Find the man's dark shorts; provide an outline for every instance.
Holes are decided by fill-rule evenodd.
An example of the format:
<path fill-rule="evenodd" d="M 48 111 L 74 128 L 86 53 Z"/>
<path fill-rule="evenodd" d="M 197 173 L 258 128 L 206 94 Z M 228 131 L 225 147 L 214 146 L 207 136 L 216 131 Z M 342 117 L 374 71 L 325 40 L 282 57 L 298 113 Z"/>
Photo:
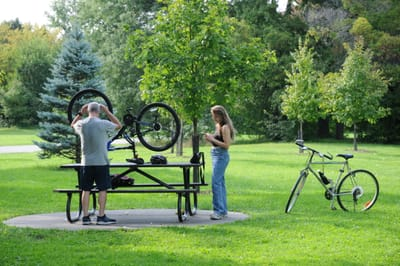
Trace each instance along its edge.
<path fill-rule="evenodd" d="M 111 180 L 109 172 L 109 168 L 108 164 L 103 166 L 83 166 L 81 169 L 81 173 L 80 188 L 85 191 L 89 191 L 92 189 L 94 182 L 96 183 L 96 187 L 101 191 L 107 190 L 107 189 L 111 188 Z"/>

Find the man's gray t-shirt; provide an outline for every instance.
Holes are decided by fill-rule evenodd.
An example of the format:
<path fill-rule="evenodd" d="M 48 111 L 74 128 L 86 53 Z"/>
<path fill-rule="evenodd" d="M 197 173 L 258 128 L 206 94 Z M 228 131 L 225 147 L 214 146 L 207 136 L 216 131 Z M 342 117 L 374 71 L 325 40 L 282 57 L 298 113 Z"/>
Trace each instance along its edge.
<path fill-rule="evenodd" d="M 108 133 L 109 133 L 115 130 L 117 125 L 110 121 L 101 119 L 96 117 L 86 118 L 86 119 L 78 121 L 74 126 L 75 131 L 80 135 L 81 143 L 82 155 L 82 159 L 81 164 L 87 166 L 95 166 L 108 165 L 109 163 L 107 153 L 107 149 Z"/>

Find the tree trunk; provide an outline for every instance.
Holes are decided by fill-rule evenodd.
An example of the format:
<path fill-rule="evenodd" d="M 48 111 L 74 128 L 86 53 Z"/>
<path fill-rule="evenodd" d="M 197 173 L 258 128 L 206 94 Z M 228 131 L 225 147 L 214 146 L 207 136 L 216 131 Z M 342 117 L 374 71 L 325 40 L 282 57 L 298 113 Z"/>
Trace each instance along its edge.
<path fill-rule="evenodd" d="M 183 154 L 183 145 L 184 137 L 183 139 L 184 132 L 183 127 L 184 129 L 183 122 L 182 120 L 181 124 L 182 122 L 181 126 L 181 130 L 179 134 L 179 137 L 176 144 L 176 155 L 178 156 L 182 156 Z M 171 153 L 174 153 L 174 149 L 173 148 L 175 147 L 172 147 Z"/>
<path fill-rule="evenodd" d="M 193 119 L 193 131 L 192 142 L 192 146 L 193 154 L 198 153 L 199 151 L 199 140 L 200 138 L 198 132 L 197 125 L 198 127 L 197 119 Z"/>
<path fill-rule="evenodd" d="M 343 140 L 344 138 L 344 125 L 341 123 L 336 123 L 336 127 L 335 138 L 338 140 Z"/>
<path fill-rule="evenodd" d="M 178 142 L 179 147 L 179 151 L 178 155 L 181 156 L 183 155 L 183 150 L 184 136 L 184 132 L 183 127 L 182 127 L 179 139 L 179 144 Z"/>
<path fill-rule="evenodd" d="M 353 139 L 353 143 L 354 151 L 357 151 L 358 150 L 357 143 L 357 127 L 355 123 L 354 125 L 354 130 L 353 135 L 354 133 Z"/>
<path fill-rule="evenodd" d="M 329 119 L 319 119 L 318 122 L 318 131 L 317 133 L 319 138 L 328 138 L 330 134 L 329 133 Z"/>
<path fill-rule="evenodd" d="M 299 121 L 299 125 L 298 136 L 296 142 L 297 143 L 299 143 L 304 144 L 303 135 L 303 122 L 301 121 Z M 302 150 L 300 146 L 299 148 L 299 153 L 303 153 L 303 148 Z"/>
<path fill-rule="evenodd" d="M 75 151 L 75 162 L 77 163 L 81 163 L 81 147 L 80 138 L 77 134 L 75 137 L 76 138 Z"/>
<path fill-rule="evenodd" d="M 193 155 L 199 152 L 200 137 L 198 133 L 197 126 L 197 118 L 193 119 L 193 130 L 192 143 L 192 147 Z M 194 167 L 193 170 L 193 182 L 197 183 L 198 181 L 199 183 L 199 169 L 198 167 Z"/>

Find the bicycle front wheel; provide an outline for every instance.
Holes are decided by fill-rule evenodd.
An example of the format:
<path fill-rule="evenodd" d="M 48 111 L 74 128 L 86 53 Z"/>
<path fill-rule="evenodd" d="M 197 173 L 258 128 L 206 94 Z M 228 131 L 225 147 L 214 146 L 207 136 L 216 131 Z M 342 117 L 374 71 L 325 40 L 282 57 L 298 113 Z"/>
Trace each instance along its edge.
<path fill-rule="evenodd" d="M 145 106 L 139 113 L 136 125 L 138 140 L 147 148 L 154 151 L 163 151 L 173 146 L 176 142 L 180 134 L 181 128 L 180 121 L 175 111 L 169 106 L 163 103 L 152 103 Z"/>
<path fill-rule="evenodd" d="M 303 188 L 306 181 L 307 175 L 308 174 L 304 171 L 302 171 L 299 177 L 293 187 L 290 194 L 288 201 L 286 205 L 285 212 L 288 213 L 291 211 L 295 204 L 299 195 L 300 195 L 301 191 Z"/>
<path fill-rule="evenodd" d="M 339 205 L 343 210 L 348 211 L 355 211 L 353 212 L 365 211 L 371 208 L 376 202 L 378 198 L 379 192 L 379 185 L 377 180 L 375 176 L 370 172 L 366 170 L 354 170 L 346 175 L 340 182 L 338 188 L 338 192 L 337 198 Z"/>
<path fill-rule="evenodd" d="M 77 113 L 81 110 L 82 106 L 91 102 L 97 102 L 97 103 L 105 105 L 112 113 L 113 111 L 111 102 L 109 99 L 105 94 L 98 90 L 92 89 L 86 89 L 78 92 L 72 97 L 69 103 L 67 110 L 68 118 L 69 122 L 72 122 Z M 107 118 L 105 114 L 102 111 L 100 115 L 103 119 Z"/>

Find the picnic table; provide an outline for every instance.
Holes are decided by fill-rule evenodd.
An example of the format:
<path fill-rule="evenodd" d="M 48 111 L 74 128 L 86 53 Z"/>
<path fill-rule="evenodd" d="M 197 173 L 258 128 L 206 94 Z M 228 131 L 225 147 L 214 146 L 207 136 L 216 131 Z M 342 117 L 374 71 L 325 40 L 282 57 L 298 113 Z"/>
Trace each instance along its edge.
<path fill-rule="evenodd" d="M 143 177 L 148 183 L 137 183 L 138 175 L 135 178 L 135 182 L 131 185 L 108 190 L 107 193 L 173 193 L 177 194 L 177 207 L 176 211 L 179 221 L 182 222 L 188 219 L 188 217 L 196 214 L 197 206 L 197 195 L 200 191 L 200 187 L 209 185 L 205 181 L 204 173 L 205 167 L 204 158 L 204 154 L 201 152 L 200 161 L 195 163 L 189 162 L 169 162 L 165 164 L 161 164 L 145 163 L 141 164 L 129 162 L 121 163 L 110 163 L 110 172 L 116 169 L 125 169 L 115 177 L 124 177 L 131 173 L 136 173 Z M 54 189 L 53 191 L 59 193 L 64 193 L 67 195 L 66 210 L 66 215 L 67 219 L 70 223 L 74 223 L 80 219 L 82 212 L 82 208 L 80 199 L 82 192 L 79 188 L 79 179 L 81 164 L 76 163 L 60 165 L 64 169 L 73 169 L 77 171 L 78 184 L 73 189 Z M 156 174 L 152 173 L 152 169 L 165 169 L 167 168 L 181 169 L 182 181 L 174 182 L 168 182 L 173 178 L 164 176 L 171 173 L 170 171 L 163 171 L 163 175 L 158 172 Z M 78 210 L 76 216 L 71 216 L 71 211 L 73 194 L 79 194 L 78 203 Z M 94 214 L 96 210 L 96 194 L 100 191 L 94 186 L 91 191 L 93 208 L 90 213 Z M 190 173 L 198 170 L 198 177 Z"/>

